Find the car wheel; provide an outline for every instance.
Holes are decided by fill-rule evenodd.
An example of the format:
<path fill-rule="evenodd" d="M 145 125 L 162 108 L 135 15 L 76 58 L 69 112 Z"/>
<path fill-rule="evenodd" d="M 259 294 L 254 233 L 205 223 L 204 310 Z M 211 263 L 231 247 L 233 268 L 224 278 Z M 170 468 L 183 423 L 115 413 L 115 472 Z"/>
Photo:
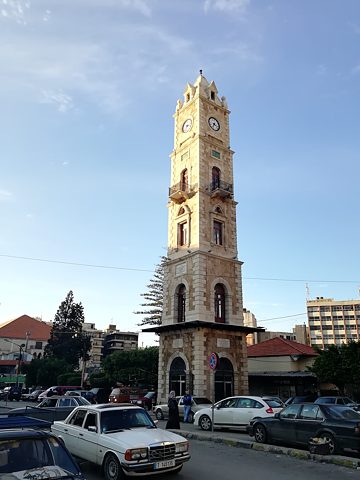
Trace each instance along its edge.
<path fill-rule="evenodd" d="M 193 423 L 194 419 L 194 414 L 193 412 L 189 412 L 188 417 L 188 423 Z"/>
<path fill-rule="evenodd" d="M 202 415 L 199 420 L 199 425 L 202 430 L 207 431 L 211 430 L 212 424 L 211 419 L 206 415 Z"/>
<path fill-rule="evenodd" d="M 163 420 L 164 418 L 163 413 L 161 409 L 157 409 L 155 412 L 156 419 L 159 420 Z"/>
<path fill-rule="evenodd" d="M 332 454 L 339 453 L 340 449 L 338 448 L 334 437 L 332 434 L 325 432 L 324 432 L 319 435 L 320 437 L 321 438 L 327 441 L 329 445 L 329 453 Z"/>
<path fill-rule="evenodd" d="M 122 480 L 126 477 L 125 476 L 119 462 L 118 458 L 113 454 L 108 454 L 105 458 L 103 467 L 105 480 Z"/>
<path fill-rule="evenodd" d="M 254 435 L 256 442 L 261 443 L 266 443 L 267 438 L 267 434 L 266 429 L 262 424 L 258 423 L 259 424 L 255 424 L 254 431 Z"/>

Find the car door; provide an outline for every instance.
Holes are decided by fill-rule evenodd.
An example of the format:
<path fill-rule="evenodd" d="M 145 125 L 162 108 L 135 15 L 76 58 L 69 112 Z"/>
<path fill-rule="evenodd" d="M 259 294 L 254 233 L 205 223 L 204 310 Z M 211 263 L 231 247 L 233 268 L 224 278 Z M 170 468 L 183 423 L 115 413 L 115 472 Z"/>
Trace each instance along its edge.
<path fill-rule="evenodd" d="M 82 427 L 87 411 L 84 409 L 77 409 L 67 421 L 61 424 L 61 427 L 63 431 L 62 437 L 67 447 L 72 454 L 81 458 L 82 458 L 82 450 L 83 446 L 80 443 L 79 439 L 82 432 Z"/>
<path fill-rule="evenodd" d="M 263 408 L 263 405 L 253 399 L 245 397 L 241 397 L 243 398 L 238 398 L 233 414 L 233 425 L 237 428 L 245 428 L 249 424 L 251 419 L 257 416 L 262 416 L 258 414 L 260 408 Z"/>
<path fill-rule="evenodd" d="M 270 435 L 272 440 L 276 440 L 285 444 L 294 444 L 297 442 L 296 433 L 297 423 L 296 425 L 296 420 L 300 412 L 301 405 L 297 404 L 291 404 L 283 410 L 278 414 L 276 414 L 276 418 L 271 419 L 271 423 L 267 423 L 267 427 L 270 431 Z"/>
<path fill-rule="evenodd" d="M 183 418 L 184 416 L 184 405 L 183 400 L 184 402 L 184 397 L 183 397 L 178 398 L 177 396 L 178 403 L 178 407 L 180 418 Z"/>
<path fill-rule="evenodd" d="M 78 445 L 79 457 L 85 460 L 97 463 L 98 450 L 98 446 L 99 426 L 98 416 L 96 412 L 87 412 L 82 424 L 77 427 L 79 427 L 77 431 L 78 435 Z"/>
<path fill-rule="evenodd" d="M 225 427 L 229 427 L 233 426 L 234 422 L 234 413 L 236 409 L 237 401 L 237 397 L 230 397 L 218 403 L 214 409 L 214 425 L 221 427 L 221 426 Z"/>
<path fill-rule="evenodd" d="M 296 420 L 296 442 L 300 445 L 307 445 L 309 441 L 316 433 L 321 423 L 324 419 L 324 417 L 319 406 L 314 404 L 303 404 L 298 417 Z"/>

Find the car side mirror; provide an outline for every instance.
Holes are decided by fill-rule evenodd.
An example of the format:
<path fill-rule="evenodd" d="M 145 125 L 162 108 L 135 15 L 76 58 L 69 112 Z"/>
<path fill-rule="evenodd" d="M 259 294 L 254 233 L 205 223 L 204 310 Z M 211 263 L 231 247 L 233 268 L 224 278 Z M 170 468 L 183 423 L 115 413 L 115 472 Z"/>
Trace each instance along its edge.
<path fill-rule="evenodd" d="M 278 412 L 274 414 L 274 418 L 280 419 L 280 413 Z"/>
<path fill-rule="evenodd" d="M 88 431 L 91 432 L 95 432 L 96 434 L 97 430 L 97 427 L 95 426 L 88 426 Z"/>

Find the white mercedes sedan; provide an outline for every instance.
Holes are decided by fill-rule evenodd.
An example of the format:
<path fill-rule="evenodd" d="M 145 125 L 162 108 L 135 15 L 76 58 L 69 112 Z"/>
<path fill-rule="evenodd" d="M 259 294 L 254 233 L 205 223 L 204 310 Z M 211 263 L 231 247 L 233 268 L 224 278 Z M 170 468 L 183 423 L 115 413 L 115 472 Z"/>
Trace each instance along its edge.
<path fill-rule="evenodd" d="M 144 409 L 130 404 L 98 404 L 78 407 L 63 421 L 54 422 L 51 429 L 64 443 L 74 457 L 101 465 L 106 480 L 121 480 L 128 476 L 136 476 L 156 474 L 163 472 L 179 472 L 186 461 L 190 459 L 188 440 L 169 431 L 157 428 L 150 416 Z"/>

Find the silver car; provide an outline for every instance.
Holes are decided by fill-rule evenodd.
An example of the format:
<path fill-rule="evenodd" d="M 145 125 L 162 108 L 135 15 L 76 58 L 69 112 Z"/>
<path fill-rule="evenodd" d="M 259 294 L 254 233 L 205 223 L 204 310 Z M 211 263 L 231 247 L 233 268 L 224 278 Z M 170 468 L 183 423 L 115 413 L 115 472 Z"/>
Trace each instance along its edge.
<path fill-rule="evenodd" d="M 192 423 L 194 418 L 194 414 L 199 410 L 208 407 L 213 404 L 209 399 L 202 397 L 194 396 L 196 397 L 192 397 L 192 401 L 191 410 L 188 417 L 188 422 Z M 168 418 L 168 404 L 160 404 L 162 405 L 157 405 L 153 407 L 153 409 L 156 419 L 161 420 Z M 179 413 L 181 420 L 184 416 L 184 411 L 183 396 L 177 396 L 176 399 L 178 403 Z"/>

